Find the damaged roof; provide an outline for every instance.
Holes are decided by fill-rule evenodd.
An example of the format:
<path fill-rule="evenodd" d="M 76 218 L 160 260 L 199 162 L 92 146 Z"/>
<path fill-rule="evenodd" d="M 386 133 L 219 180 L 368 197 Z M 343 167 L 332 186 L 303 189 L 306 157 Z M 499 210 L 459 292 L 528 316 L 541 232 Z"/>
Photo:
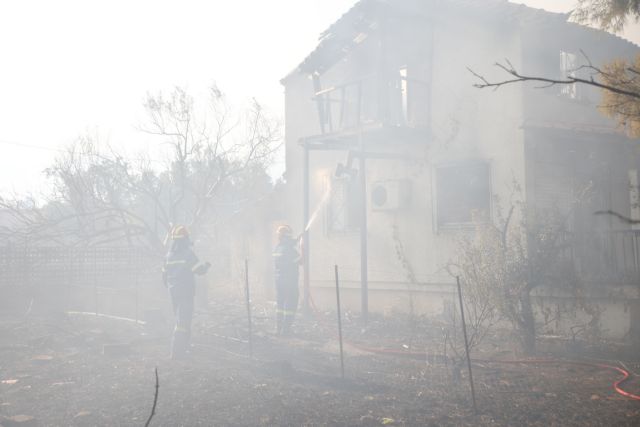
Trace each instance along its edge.
<path fill-rule="evenodd" d="M 318 46 L 303 61 L 298 67 L 298 71 L 310 73 L 315 72 L 322 72 L 341 58 L 365 35 L 377 28 L 380 9 L 386 6 L 387 1 L 373 0 L 360 0 L 325 31 L 320 34 Z"/>
<path fill-rule="evenodd" d="M 522 25 L 528 25 L 548 23 L 566 23 L 602 33 L 602 31 L 568 21 L 570 13 L 551 12 L 504 0 L 360 0 L 319 36 L 319 45 L 281 82 L 285 82 L 289 76 L 298 73 L 322 73 L 339 61 L 358 44 L 378 28 L 382 16 L 390 16 L 428 18 L 438 12 L 447 11 L 474 16 L 480 16 L 507 23 L 518 23 Z M 634 44 L 613 34 L 608 35 L 635 46 Z"/>

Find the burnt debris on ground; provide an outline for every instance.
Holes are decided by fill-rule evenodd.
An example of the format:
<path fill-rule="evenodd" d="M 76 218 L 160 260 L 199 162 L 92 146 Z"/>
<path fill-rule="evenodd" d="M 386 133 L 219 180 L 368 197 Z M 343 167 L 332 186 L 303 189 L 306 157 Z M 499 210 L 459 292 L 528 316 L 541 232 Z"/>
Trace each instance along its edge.
<path fill-rule="evenodd" d="M 345 380 L 340 379 L 339 351 L 331 313 L 318 313 L 300 318 L 292 335 L 284 337 L 273 334 L 272 307 L 254 306 L 253 358 L 249 358 L 244 307 L 240 303 L 218 301 L 215 309 L 199 310 L 195 318 L 193 343 L 188 359 L 174 362 L 168 358 L 169 328 L 150 329 L 148 325 L 105 317 L 86 315 L 32 316 L 21 321 L 5 318 L 0 321 L 0 412 L 4 425 L 78 426 L 89 425 L 145 425 L 154 401 L 154 368 L 158 368 L 160 384 L 157 406 L 151 425 L 165 426 L 230 425 L 457 425 L 637 425 L 640 415 L 638 403 L 615 393 L 611 385 L 618 375 L 603 369 L 572 364 L 499 363 L 497 359 L 513 360 L 516 355 L 497 338 L 475 354 L 474 375 L 480 413 L 473 415 L 465 369 L 457 370 L 450 358 L 443 358 L 442 330 L 435 320 L 397 316 L 392 319 L 371 318 L 366 329 L 355 315 L 345 315 Z M 634 378 L 624 386 L 631 391 L 640 392 L 640 382 Z M 631 371 L 638 369 L 637 360 L 625 363 Z"/>

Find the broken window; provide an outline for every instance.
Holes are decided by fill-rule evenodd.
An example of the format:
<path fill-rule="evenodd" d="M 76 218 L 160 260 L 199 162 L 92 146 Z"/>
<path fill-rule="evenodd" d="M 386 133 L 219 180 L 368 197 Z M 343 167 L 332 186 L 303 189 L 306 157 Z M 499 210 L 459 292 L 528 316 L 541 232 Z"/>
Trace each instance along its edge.
<path fill-rule="evenodd" d="M 401 111 L 399 124 L 406 125 L 408 121 L 409 107 L 408 82 L 407 80 L 408 76 L 406 66 L 399 69 L 399 85 L 401 101 Z"/>
<path fill-rule="evenodd" d="M 489 219 L 491 199 L 490 168 L 487 162 L 467 162 L 444 166 L 436 168 L 436 215 L 438 227 L 451 225 L 466 224 L 476 221 Z"/>
<path fill-rule="evenodd" d="M 430 96 L 427 83 L 424 79 L 428 73 L 424 67 L 418 66 L 402 66 L 397 73 L 389 83 L 389 107 L 386 118 L 389 123 L 398 126 L 423 127 L 427 125 L 428 121 L 428 105 Z"/>
<path fill-rule="evenodd" d="M 578 64 L 578 58 L 576 54 L 563 51 L 560 51 L 560 68 L 561 78 L 573 78 L 577 77 L 579 65 Z M 578 100 L 580 97 L 579 89 L 576 83 L 559 86 L 561 95 L 570 99 Z"/>
<path fill-rule="evenodd" d="M 407 75 L 407 67 L 403 66 L 398 70 L 397 74 L 393 74 L 389 76 L 389 80 L 384 82 L 388 90 L 386 101 L 387 106 L 385 114 L 383 118 L 388 124 L 396 126 L 406 126 L 408 121 L 409 101 L 409 95 Z"/>

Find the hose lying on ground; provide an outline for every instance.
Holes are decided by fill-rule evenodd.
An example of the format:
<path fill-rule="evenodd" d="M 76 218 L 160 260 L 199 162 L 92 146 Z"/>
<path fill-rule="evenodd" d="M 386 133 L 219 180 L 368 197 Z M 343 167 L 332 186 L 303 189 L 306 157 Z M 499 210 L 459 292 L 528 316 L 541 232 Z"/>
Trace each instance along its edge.
<path fill-rule="evenodd" d="M 621 387 L 631 376 L 627 370 L 620 367 L 598 363 L 566 360 L 543 359 L 539 360 L 499 360 L 471 359 L 473 362 L 513 364 L 569 364 L 592 367 L 608 370 L 616 371 L 624 376 L 616 381 L 611 385 L 616 392 L 628 398 L 640 401 L 640 396 L 626 391 Z M 419 357 L 424 357 L 424 353 L 380 348 L 373 348 L 361 346 L 351 342 L 348 344 L 360 350 L 375 353 Z"/>
<path fill-rule="evenodd" d="M 632 377 L 627 370 L 620 367 L 605 364 L 588 362 L 564 360 L 545 359 L 505 360 L 494 360 L 472 359 L 472 362 L 497 363 L 516 364 L 520 363 L 527 364 L 569 364 L 585 366 L 616 371 L 624 376 L 620 379 L 616 380 L 612 385 L 613 389 L 621 395 L 631 399 L 640 401 L 640 396 L 626 391 L 620 386 Z M 374 348 L 363 346 L 349 341 L 345 341 L 351 346 L 362 351 L 380 354 L 399 355 L 413 357 L 424 357 L 426 353 L 420 352 L 414 352 L 382 348 Z M 320 321 L 319 312 L 311 295 L 309 295 L 312 309 L 314 316 Z"/>

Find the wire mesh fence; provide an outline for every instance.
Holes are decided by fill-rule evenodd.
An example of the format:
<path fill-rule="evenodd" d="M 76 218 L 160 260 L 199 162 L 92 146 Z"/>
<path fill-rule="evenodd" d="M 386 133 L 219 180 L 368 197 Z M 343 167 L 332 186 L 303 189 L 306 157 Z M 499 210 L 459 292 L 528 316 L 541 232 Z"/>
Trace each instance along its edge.
<path fill-rule="evenodd" d="M 104 247 L 81 248 L 45 247 L 0 247 L 0 287 L 9 286 L 13 287 L 22 286 L 48 286 L 56 284 L 63 285 L 85 286 L 90 287 L 95 286 L 117 288 L 130 287 L 145 272 L 159 271 L 160 265 L 159 260 L 150 257 L 145 251 L 138 248 Z"/>
<path fill-rule="evenodd" d="M 0 311 L 30 313 L 30 312 L 73 311 L 121 316 L 138 320 L 146 309 L 159 306 L 161 299 L 158 291 L 163 289 L 161 285 L 161 270 L 162 260 L 151 256 L 143 248 L 129 247 L 103 247 L 81 248 L 51 247 L 26 247 L 6 246 L 0 248 Z"/>

